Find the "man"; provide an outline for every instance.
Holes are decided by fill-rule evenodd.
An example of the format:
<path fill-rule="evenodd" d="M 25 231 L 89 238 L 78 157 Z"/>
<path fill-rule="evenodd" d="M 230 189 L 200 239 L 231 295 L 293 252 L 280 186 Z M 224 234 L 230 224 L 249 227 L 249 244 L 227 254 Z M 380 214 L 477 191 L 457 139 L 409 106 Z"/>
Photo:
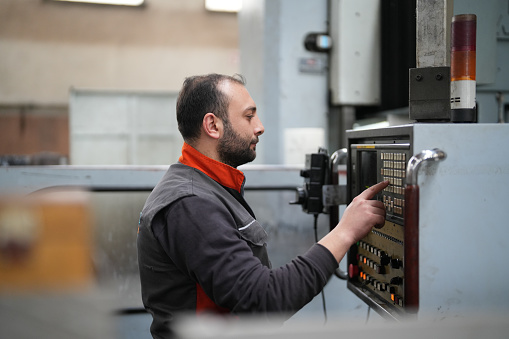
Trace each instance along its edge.
<path fill-rule="evenodd" d="M 151 332 L 154 337 L 167 337 L 171 332 L 171 321 L 177 312 L 205 312 L 230 313 L 239 316 L 250 312 L 266 316 L 274 312 L 290 316 L 306 304 L 321 291 L 351 245 L 363 237 L 376 225 L 384 225 L 385 211 L 382 202 L 370 200 L 376 193 L 387 186 L 387 182 L 377 184 L 361 194 L 347 207 L 340 224 L 305 253 L 281 268 L 271 269 L 265 245 L 267 235 L 243 197 L 244 174 L 235 168 L 256 158 L 256 145 L 265 130 L 258 116 L 255 103 L 247 91 L 241 78 L 210 74 L 186 78 L 177 101 L 177 120 L 184 142 L 179 162 L 171 166 L 148 198 L 141 214 L 137 244 L 143 303 L 153 317 Z"/>

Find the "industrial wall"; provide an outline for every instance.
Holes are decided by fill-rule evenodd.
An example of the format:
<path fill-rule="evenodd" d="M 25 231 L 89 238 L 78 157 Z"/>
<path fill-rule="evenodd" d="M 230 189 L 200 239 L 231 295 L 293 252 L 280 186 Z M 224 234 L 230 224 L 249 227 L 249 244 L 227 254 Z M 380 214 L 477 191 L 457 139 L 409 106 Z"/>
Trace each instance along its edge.
<path fill-rule="evenodd" d="M 178 91 L 185 76 L 211 72 L 232 74 L 239 70 L 237 15 L 229 13 L 214 13 L 206 11 L 202 0 L 150 0 L 141 8 L 79 4 L 66 4 L 44 0 L 0 0 L 0 127 L 0 154 L 33 154 L 44 151 L 52 151 L 69 157 L 67 121 L 69 94 L 71 88 L 112 90 Z"/>

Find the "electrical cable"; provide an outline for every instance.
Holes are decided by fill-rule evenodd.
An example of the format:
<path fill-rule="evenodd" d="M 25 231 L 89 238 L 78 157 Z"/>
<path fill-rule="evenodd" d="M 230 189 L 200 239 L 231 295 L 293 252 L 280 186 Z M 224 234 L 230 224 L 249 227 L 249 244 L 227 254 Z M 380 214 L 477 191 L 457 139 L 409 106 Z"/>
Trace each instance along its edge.
<path fill-rule="evenodd" d="M 323 309 L 324 315 L 324 326 L 327 322 L 327 313 L 325 297 L 324 290 L 323 288 L 321 292 L 322 298 Z M 317 224 L 318 218 L 318 213 L 315 213 L 314 216 L 314 231 L 315 241 L 317 244 L 318 240 Z"/>

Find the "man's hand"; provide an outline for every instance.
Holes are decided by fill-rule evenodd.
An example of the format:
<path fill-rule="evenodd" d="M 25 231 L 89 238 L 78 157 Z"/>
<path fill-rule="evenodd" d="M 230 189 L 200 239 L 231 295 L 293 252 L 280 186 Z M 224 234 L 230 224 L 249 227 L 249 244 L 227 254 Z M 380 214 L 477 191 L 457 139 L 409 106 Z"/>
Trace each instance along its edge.
<path fill-rule="evenodd" d="M 377 193 L 381 191 L 389 185 L 389 181 L 385 181 L 368 188 L 352 200 L 346 209 L 338 225 L 327 235 L 318 242 L 328 248 L 339 262 L 351 245 L 364 237 L 370 232 L 373 227 L 381 228 L 385 222 L 385 206 L 381 201 L 371 200 Z"/>
<path fill-rule="evenodd" d="M 366 236 L 370 232 L 373 227 L 381 228 L 385 222 L 385 207 L 382 201 L 371 200 L 376 194 L 388 186 L 389 182 L 385 182 L 381 182 L 368 188 L 353 199 L 344 212 L 340 222 L 337 227 L 344 229 L 345 233 L 350 235 L 352 244 Z"/>

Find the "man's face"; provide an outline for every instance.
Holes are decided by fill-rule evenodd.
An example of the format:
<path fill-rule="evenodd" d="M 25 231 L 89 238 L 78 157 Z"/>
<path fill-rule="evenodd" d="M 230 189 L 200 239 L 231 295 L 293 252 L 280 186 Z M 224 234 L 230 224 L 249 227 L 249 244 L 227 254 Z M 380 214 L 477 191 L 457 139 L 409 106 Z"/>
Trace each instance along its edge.
<path fill-rule="evenodd" d="M 256 112 L 256 106 L 253 100 L 243 85 L 227 82 L 222 85 L 222 90 L 230 97 L 229 112 L 228 111 L 229 119 L 223 122 L 223 134 L 219 140 L 218 149 L 218 153 L 221 161 L 235 168 L 243 164 L 253 161 L 256 156 L 256 145 L 258 142 L 258 137 L 264 132 L 264 128 Z"/>

